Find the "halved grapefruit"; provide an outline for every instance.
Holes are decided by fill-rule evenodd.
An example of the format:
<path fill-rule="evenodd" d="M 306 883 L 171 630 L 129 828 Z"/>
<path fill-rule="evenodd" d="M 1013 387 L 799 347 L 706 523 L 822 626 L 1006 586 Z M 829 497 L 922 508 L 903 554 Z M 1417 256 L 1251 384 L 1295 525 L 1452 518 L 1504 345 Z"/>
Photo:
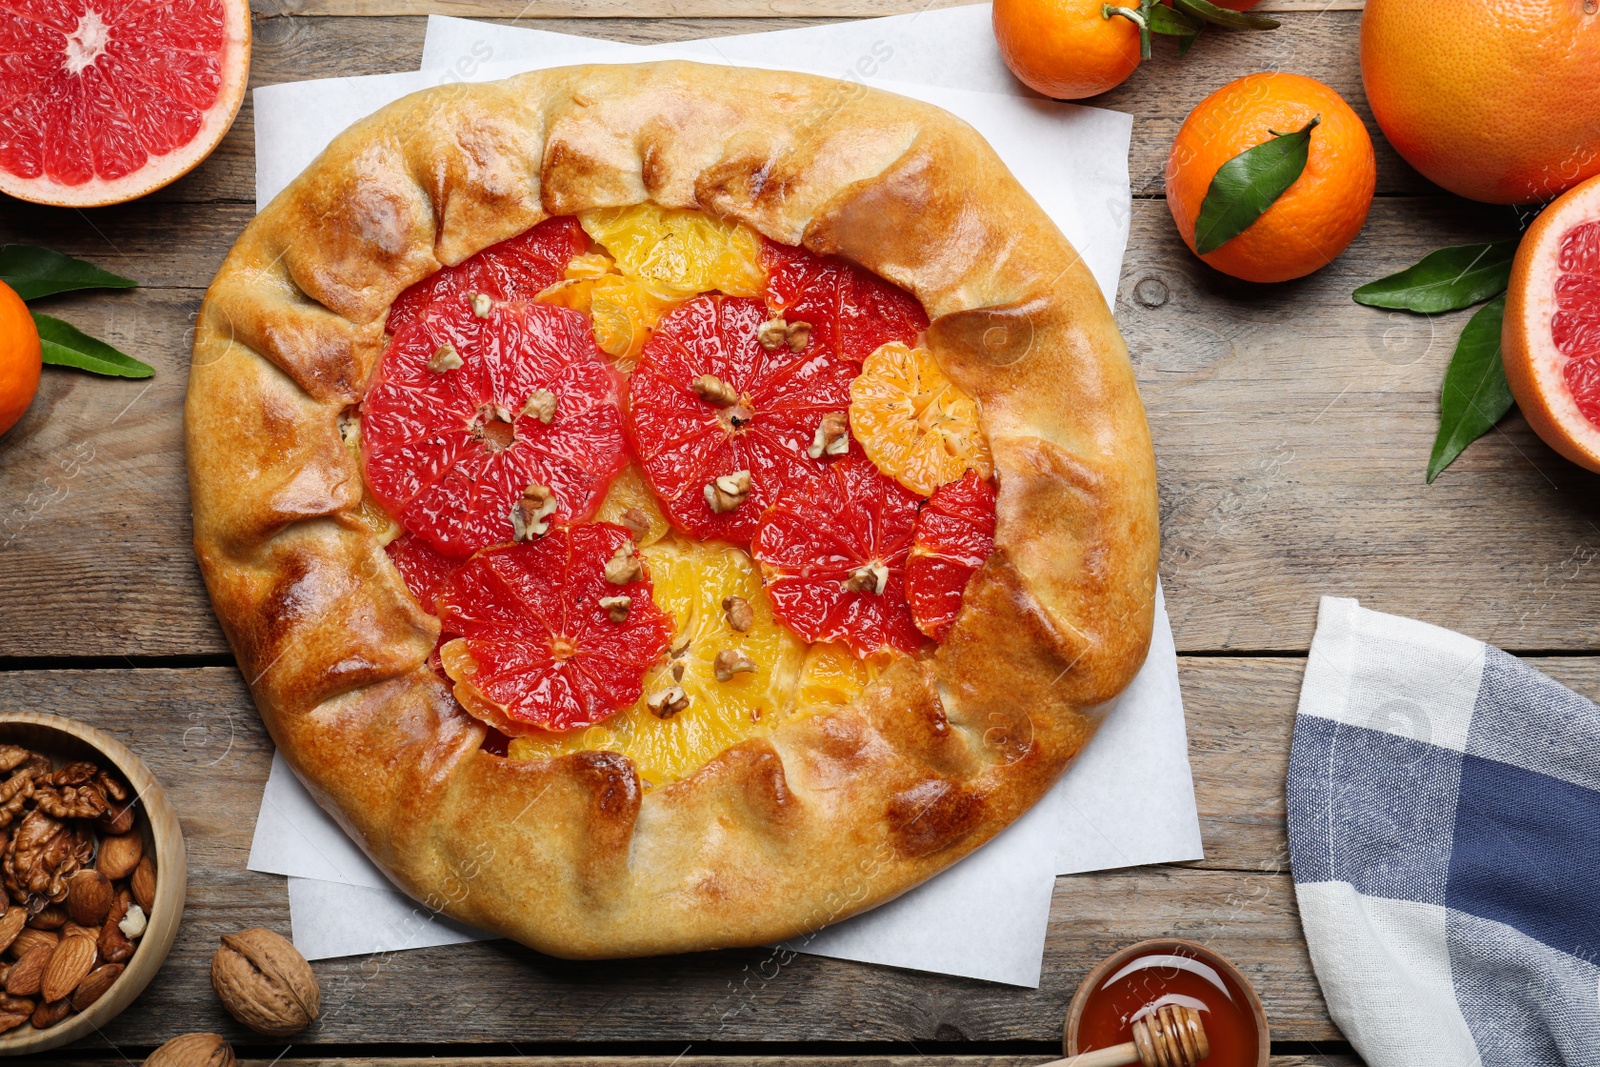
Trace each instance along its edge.
<path fill-rule="evenodd" d="M 1600 176 L 1571 189 L 1542 212 L 1524 236 L 1518 248 L 1506 300 L 1502 338 L 1502 354 L 1507 380 L 1527 421 L 1548 445 L 1570 460 L 1590 470 L 1600 472 Z"/>
<path fill-rule="evenodd" d="M 247 82 L 251 34 L 248 0 L 44 0 L 34 3 L 0 3 L 0 191 L 24 200 L 58 206 L 98 206 L 132 200 L 172 182 L 208 156 L 228 130 L 239 108 Z"/>

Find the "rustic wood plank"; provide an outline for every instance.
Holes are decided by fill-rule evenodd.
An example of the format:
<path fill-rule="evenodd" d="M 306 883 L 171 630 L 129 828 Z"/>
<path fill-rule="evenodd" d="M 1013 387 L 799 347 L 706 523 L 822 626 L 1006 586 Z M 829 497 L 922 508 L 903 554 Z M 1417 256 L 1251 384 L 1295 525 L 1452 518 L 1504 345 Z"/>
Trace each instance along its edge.
<path fill-rule="evenodd" d="M 318 963 L 326 1016 L 299 1044 L 351 1043 L 372 1040 L 439 1043 L 501 1041 L 796 1041 L 1057 1040 L 1070 995 L 1090 966 L 1120 945 L 1167 933 L 1208 942 L 1244 967 L 1258 987 L 1280 1041 L 1338 1040 L 1309 969 L 1287 874 L 1270 857 L 1271 835 L 1214 814 L 1207 821 L 1208 845 L 1241 858 L 1252 870 L 1158 867 L 1070 877 L 1058 880 L 1040 990 L 1030 991 L 767 951 L 713 953 L 651 961 L 577 963 L 554 960 L 501 942 Z M 134 744 L 173 794 L 190 848 L 191 879 L 185 920 L 169 962 L 134 1012 L 126 1013 L 105 1035 L 115 1045 L 150 1045 L 183 1030 L 207 1029 L 246 1038 L 216 1005 L 208 988 L 207 963 L 221 933 L 250 924 L 288 930 L 283 880 L 243 870 L 271 750 L 241 681 L 231 669 L 0 672 L 0 705 L 66 713 L 93 723 Z M 1296 663 L 1237 659 L 1184 669 L 1196 742 L 1193 757 L 1203 807 L 1263 806 L 1282 781 L 1264 767 L 1285 747 Z M 1254 744 L 1256 794 L 1229 793 L 1221 779 L 1239 775 L 1229 745 Z"/>
<path fill-rule="evenodd" d="M 856 1055 L 842 1056 L 750 1056 L 746 1055 L 670 1056 L 452 1056 L 451 1061 L 467 1067 L 1038 1067 L 1042 1055 Z M 299 1067 L 433 1067 L 440 1062 L 438 1058 L 356 1056 L 331 1058 L 311 1057 L 292 1060 Z M 1362 1062 L 1352 1054 L 1331 1053 L 1310 1055 L 1277 1055 L 1270 1057 L 1270 1067 L 1362 1067 Z M 46 1056 L 47 1061 L 60 1067 L 103 1067 L 104 1059 L 57 1058 Z M 239 1067 L 272 1067 L 282 1060 L 245 1058 L 238 1061 Z"/>
<path fill-rule="evenodd" d="M 728 17 L 759 19 L 804 15 L 863 18 L 909 13 L 964 5 L 972 0 L 538 0 L 532 3 L 521 0 L 254 0 L 251 5 L 258 21 L 291 15 L 391 17 L 435 13 L 469 17 L 519 18 L 528 20 L 625 17 L 635 18 Z M 1263 13 L 1292 12 L 1360 11 L 1364 0 L 1264 0 L 1254 10 Z"/>

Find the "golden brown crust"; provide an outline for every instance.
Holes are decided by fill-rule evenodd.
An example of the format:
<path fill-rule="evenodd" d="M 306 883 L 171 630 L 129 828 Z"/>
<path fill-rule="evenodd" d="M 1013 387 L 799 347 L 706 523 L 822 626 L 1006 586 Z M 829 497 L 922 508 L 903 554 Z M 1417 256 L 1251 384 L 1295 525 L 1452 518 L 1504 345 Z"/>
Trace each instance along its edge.
<path fill-rule="evenodd" d="M 1037 801 L 1095 732 L 1099 705 L 1122 690 L 1144 659 L 1152 622 L 1158 532 L 1152 450 L 1125 349 L 1094 281 L 1074 251 L 973 130 L 938 109 L 897 96 L 809 76 L 676 63 L 550 69 L 491 84 L 440 87 L 402 99 L 344 133 L 246 229 L 209 290 L 197 331 L 185 421 L 197 552 L 217 612 L 272 735 L 300 776 L 383 869 L 424 904 L 557 955 L 602 958 L 764 943 L 812 930 L 893 897 L 966 855 Z M 356 518 L 362 475 L 337 432 L 340 412 L 359 399 L 380 353 L 387 307 L 410 283 L 553 215 L 648 200 L 737 218 L 776 240 L 848 257 L 915 293 L 932 317 L 927 343 L 950 375 L 980 403 L 1000 486 L 996 553 L 973 580 L 952 633 L 931 657 L 901 660 L 845 711 L 789 721 L 768 736 L 736 745 L 687 780 L 646 793 L 625 757 L 593 752 L 544 761 L 509 761 L 481 751 L 482 728 L 461 711 L 426 662 L 439 628 L 413 601 L 372 532 Z"/>

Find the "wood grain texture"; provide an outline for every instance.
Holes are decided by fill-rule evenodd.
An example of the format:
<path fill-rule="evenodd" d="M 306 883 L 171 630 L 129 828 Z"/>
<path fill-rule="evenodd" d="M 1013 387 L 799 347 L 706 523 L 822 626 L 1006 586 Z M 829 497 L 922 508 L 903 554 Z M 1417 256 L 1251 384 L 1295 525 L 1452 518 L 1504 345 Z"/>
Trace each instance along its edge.
<path fill-rule="evenodd" d="M 773 1056 L 723 1055 L 707 1056 L 486 1056 L 455 1060 L 473 1067 L 1038 1067 L 1041 1055 L 929 1055 Z M 326 1058 L 313 1055 L 292 1060 L 299 1067 L 437 1067 L 438 1058 L 367 1056 Z M 1361 1061 L 1351 1054 L 1275 1055 L 1269 1061 L 1271 1067 L 1361 1067 Z M 104 1059 L 51 1059 L 59 1067 L 104 1067 Z M 272 1067 L 283 1060 L 246 1058 L 238 1060 L 238 1067 Z"/>
<path fill-rule="evenodd" d="M 538 0 L 532 3 L 527 0 L 252 0 L 251 7 L 258 21 L 286 16 L 348 16 L 391 17 L 433 13 L 469 17 L 548 19 L 726 17 L 766 19 L 799 15 L 862 18 L 911 13 L 966 4 L 971 0 Z M 1264 0 L 1254 10 L 1263 13 L 1292 12 L 1360 11 L 1364 0 Z"/>
<path fill-rule="evenodd" d="M 1366 230 L 1338 261 L 1308 279 L 1269 288 L 1231 281 L 1199 263 L 1183 248 L 1162 201 L 1137 201 L 1117 305 L 1156 438 L 1164 539 L 1162 571 L 1180 650 L 1304 650 L 1309 644 L 1319 594 L 1355 595 L 1374 608 L 1424 618 L 1515 650 L 1596 649 L 1595 605 L 1600 599 L 1600 481 L 1546 450 L 1516 414 L 1471 448 L 1430 488 L 1422 478 L 1435 429 L 1439 381 L 1467 312 L 1429 318 L 1359 307 L 1348 296 L 1358 284 L 1393 271 L 1441 245 L 1515 233 L 1513 213 L 1446 198 L 1390 198 L 1377 201 Z M 33 408 L 0 450 L 0 655 L 182 655 L 225 652 L 191 559 L 179 425 L 191 324 L 203 286 L 249 215 L 243 204 L 160 205 L 95 217 L 94 229 L 67 213 L 42 229 L 29 211 L 0 217 L 0 240 L 39 239 L 163 288 L 58 298 L 43 306 L 158 367 L 150 382 L 105 380 L 51 367 Z M 174 232 L 183 233 L 184 256 L 169 254 Z"/>

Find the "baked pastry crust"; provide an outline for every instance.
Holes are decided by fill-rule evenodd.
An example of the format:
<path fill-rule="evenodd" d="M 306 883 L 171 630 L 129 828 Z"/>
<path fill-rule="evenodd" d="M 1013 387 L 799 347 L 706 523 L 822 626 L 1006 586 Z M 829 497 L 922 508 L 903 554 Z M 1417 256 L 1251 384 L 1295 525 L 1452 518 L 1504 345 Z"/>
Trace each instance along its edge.
<path fill-rule="evenodd" d="M 888 900 L 965 856 L 1027 810 L 1065 770 L 1144 659 L 1152 625 L 1158 542 L 1153 452 L 1127 353 L 1096 283 L 1073 249 L 973 129 L 937 108 L 859 85 L 794 74 L 671 62 L 543 70 L 496 83 L 437 87 L 402 99 L 346 131 L 245 229 L 208 291 L 197 327 L 185 420 L 196 551 L 216 611 L 273 739 L 314 794 L 394 880 L 429 907 L 561 957 L 614 957 L 760 944 L 801 934 Z M 731 748 L 686 780 L 646 793 L 625 756 L 593 751 L 542 761 L 509 761 L 481 750 L 484 729 L 462 711 L 427 662 L 440 627 L 413 599 L 358 511 L 363 475 L 340 439 L 340 414 L 359 401 L 383 350 L 386 310 L 406 286 L 554 215 L 648 201 L 736 218 L 775 240 L 849 258 L 917 295 L 932 319 L 926 342 L 949 375 L 979 402 L 999 481 L 997 551 L 973 579 L 953 631 L 931 656 L 901 659 L 844 711 L 801 718 Z"/>

